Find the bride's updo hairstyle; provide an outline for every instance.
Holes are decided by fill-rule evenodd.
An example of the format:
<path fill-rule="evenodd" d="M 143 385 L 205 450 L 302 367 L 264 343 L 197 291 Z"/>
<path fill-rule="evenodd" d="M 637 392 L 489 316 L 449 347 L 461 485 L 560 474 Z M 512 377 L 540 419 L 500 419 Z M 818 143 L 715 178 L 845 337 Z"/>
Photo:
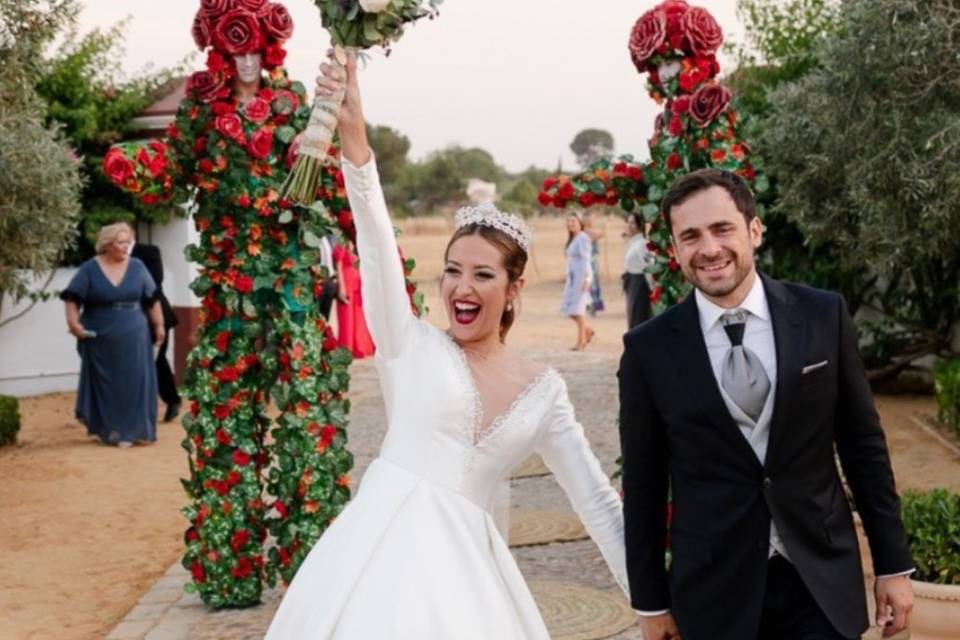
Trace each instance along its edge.
<path fill-rule="evenodd" d="M 457 211 L 455 222 L 455 230 L 446 247 L 444 254 L 444 262 L 448 259 L 450 248 L 459 239 L 467 236 L 478 235 L 499 250 L 510 284 L 517 282 L 523 275 L 528 259 L 528 252 L 531 242 L 531 233 L 523 220 L 514 215 L 501 212 L 492 205 L 485 204 L 474 207 L 464 207 Z M 500 319 L 499 338 L 503 341 L 515 321 L 517 313 L 516 306 L 508 303 Z"/>

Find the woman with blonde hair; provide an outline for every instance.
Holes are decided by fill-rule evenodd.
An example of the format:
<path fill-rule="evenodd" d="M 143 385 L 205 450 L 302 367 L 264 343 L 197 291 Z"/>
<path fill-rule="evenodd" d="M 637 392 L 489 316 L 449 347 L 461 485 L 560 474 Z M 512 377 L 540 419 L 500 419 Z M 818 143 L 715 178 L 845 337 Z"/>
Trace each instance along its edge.
<path fill-rule="evenodd" d="M 156 285 L 143 263 L 129 256 L 133 235 L 129 224 L 122 222 L 105 226 L 100 230 L 96 243 L 97 255 L 82 264 L 60 296 L 65 301 L 68 330 L 77 338 L 77 348 L 82 360 L 75 411 L 76 416 L 86 427 L 89 435 L 97 437 L 104 443 L 124 448 L 136 443 L 150 443 L 156 440 L 157 384 L 152 344 L 161 344 L 165 338 L 162 313 L 156 297 Z"/>
<path fill-rule="evenodd" d="M 591 299 L 590 289 L 593 278 L 593 270 L 591 265 L 592 251 L 592 240 L 586 231 L 582 213 L 571 209 L 566 219 L 568 238 L 566 246 L 566 279 L 561 304 L 561 313 L 569 317 L 575 322 L 577 329 L 577 341 L 572 349 L 576 351 L 585 349 L 594 337 L 594 331 L 588 324 L 586 315 Z"/>

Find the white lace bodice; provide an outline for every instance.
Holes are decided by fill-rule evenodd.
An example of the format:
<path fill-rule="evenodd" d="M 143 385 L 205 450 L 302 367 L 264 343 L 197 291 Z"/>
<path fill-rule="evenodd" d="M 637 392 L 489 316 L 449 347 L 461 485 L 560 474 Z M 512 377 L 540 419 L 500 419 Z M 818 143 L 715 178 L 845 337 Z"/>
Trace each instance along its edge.
<path fill-rule="evenodd" d="M 377 349 L 376 359 L 389 425 L 380 456 L 466 497 L 491 512 L 498 485 L 534 451 L 540 454 L 567 494 L 573 506 L 609 564 L 618 583 L 626 591 L 626 579 L 621 501 L 593 454 L 569 400 L 564 379 L 553 369 L 546 369 L 517 396 L 510 408 L 478 432 L 482 404 L 464 353 L 448 335 L 413 314 L 405 287 L 402 265 L 373 159 L 360 168 L 344 160 L 343 167 L 349 199 L 355 220 L 366 318 Z"/>

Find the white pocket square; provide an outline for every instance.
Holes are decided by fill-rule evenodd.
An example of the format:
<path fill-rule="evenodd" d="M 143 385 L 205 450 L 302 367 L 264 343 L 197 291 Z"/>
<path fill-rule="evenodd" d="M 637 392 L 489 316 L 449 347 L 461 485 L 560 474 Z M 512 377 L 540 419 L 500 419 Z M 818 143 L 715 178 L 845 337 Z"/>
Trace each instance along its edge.
<path fill-rule="evenodd" d="M 804 375 L 821 368 L 827 366 L 829 360 L 825 360 L 817 363 L 804 366 L 801 372 L 801 375 Z"/>

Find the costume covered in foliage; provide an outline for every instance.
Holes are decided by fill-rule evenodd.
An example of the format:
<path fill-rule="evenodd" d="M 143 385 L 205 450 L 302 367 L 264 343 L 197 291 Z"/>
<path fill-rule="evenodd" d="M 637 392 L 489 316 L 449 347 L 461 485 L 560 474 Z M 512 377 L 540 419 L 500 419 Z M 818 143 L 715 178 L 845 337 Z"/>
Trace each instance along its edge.
<path fill-rule="evenodd" d="M 689 290 L 675 258 L 668 228 L 659 211 L 660 202 L 672 183 L 680 176 L 700 168 L 711 167 L 728 170 L 742 176 L 757 192 L 767 189 L 767 179 L 758 175 L 749 161 L 749 148 L 739 134 L 737 114 L 731 105 L 731 91 L 715 79 L 720 69 L 716 56 L 723 39 L 721 28 L 705 8 L 689 6 L 684 0 L 667 0 L 643 14 L 632 30 L 629 42 L 631 58 L 639 72 L 648 74 L 647 88 L 652 98 L 665 109 L 656 119 L 653 135 L 649 141 L 650 161 L 644 164 L 627 154 L 614 160 L 598 160 L 580 175 L 548 177 L 539 195 L 540 204 L 562 208 L 568 206 L 620 205 L 627 212 L 639 209 L 645 221 L 652 224 L 648 247 L 654 255 L 654 263 L 650 268 L 655 285 L 650 297 L 656 311 L 661 311 L 683 298 Z"/>
<path fill-rule="evenodd" d="M 189 520 L 183 564 L 193 575 L 192 587 L 213 607 L 252 605 L 259 601 L 263 580 L 290 579 L 315 541 L 348 501 L 352 455 L 345 449 L 349 352 L 338 348 L 335 336 L 319 312 L 318 301 L 327 273 L 320 265 L 319 239 L 339 227 L 342 234 L 354 235 L 336 150 L 331 148 L 312 207 L 294 206 L 280 197 L 280 188 L 294 159 L 291 148 L 311 113 L 303 84 L 290 81 L 282 66 L 286 53 L 282 45 L 294 28 L 284 5 L 264 0 L 203 0 L 192 29 L 198 48 L 208 51 L 205 69 L 193 74 L 167 140 L 114 147 L 105 159 L 104 170 L 116 184 L 150 202 L 167 201 L 179 187 L 190 200 L 200 242 L 187 248 L 190 259 L 200 265 L 200 275 L 190 286 L 202 302 L 201 325 L 188 362 L 186 389 L 191 408 L 184 421 L 191 476 L 182 482 L 192 502 L 183 511 Z M 232 89 L 237 73 L 234 56 L 259 54 L 264 72 L 256 95 L 241 105 Z M 280 413 L 272 429 L 267 410 L 271 395 Z M 265 556 L 263 546 L 269 531 L 275 544 Z"/>

